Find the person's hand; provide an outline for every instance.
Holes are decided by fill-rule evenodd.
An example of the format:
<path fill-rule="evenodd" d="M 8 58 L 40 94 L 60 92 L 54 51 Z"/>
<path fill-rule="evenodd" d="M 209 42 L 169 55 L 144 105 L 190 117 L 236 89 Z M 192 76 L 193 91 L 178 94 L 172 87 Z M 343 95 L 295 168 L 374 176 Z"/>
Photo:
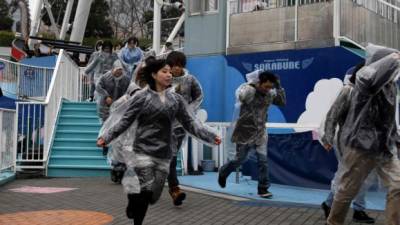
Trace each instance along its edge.
<path fill-rule="evenodd" d="M 96 143 L 98 147 L 105 147 L 106 145 L 105 140 L 101 137 L 97 139 L 97 143 Z"/>
<path fill-rule="evenodd" d="M 221 143 L 222 142 L 220 137 L 218 136 L 216 137 L 215 138 L 214 142 L 216 145 L 220 145 Z"/>
<path fill-rule="evenodd" d="M 109 107 L 113 102 L 113 101 L 111 97 L 107 97 L 105 100 L 106 103 Z"/>
<path fill-rule="evenodd" d="M 323 146 L 328 152 L 332 149 L 332 145 L 328 144 L 324 144 L 324 146 Z"/>

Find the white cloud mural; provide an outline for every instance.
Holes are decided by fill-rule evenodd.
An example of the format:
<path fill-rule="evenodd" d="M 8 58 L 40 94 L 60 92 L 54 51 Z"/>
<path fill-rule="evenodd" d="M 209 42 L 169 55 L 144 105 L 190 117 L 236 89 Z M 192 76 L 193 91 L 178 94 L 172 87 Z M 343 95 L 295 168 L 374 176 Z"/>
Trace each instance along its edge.
<path fill-rule="evenodd" d="M 343 82 L 337 78 L 330 79 L 324 79 L 320 80 L 316 83 L 312 92 L 308 94 L 306 101 L 306 110 L 300 116 L 297 122 L 298 124 L 311 125 L 319 125 L 326 115 L 329 109 L 338 95 L 340 91 L 343 86 Z M 300 132 L 312 130 L 312 128 L 295 128 L 296 132 Z"/>

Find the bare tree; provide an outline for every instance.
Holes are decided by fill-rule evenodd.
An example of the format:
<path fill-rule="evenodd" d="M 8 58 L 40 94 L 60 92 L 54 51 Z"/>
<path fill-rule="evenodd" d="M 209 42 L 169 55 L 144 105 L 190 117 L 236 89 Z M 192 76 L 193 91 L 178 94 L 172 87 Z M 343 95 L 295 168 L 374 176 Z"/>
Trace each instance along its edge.
<path fill-rule="evenodd" d="M 110 19 L 116 36 L 122 38 L 126 38 L 133 35 L 142 37 L 146 35 L 146 26 L 144 16 L 147 11 L 152 10 L 151 5 L 152 1 L 146 0 L 109 0 L 110 4 Z"/>

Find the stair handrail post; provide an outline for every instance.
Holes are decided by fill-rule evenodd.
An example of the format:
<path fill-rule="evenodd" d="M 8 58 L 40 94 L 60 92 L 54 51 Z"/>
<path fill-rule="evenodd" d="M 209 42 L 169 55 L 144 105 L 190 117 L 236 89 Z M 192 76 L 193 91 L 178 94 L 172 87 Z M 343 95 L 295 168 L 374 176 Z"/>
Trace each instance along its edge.
<path fill-rule="evenodd" d="M 339 46 L 340 44 L 340 32 L 341 34 L 340 27 L 340 20 L 341 8 L 340 10 L 341 4 L 341 0 L 334 0 L 333 3 L 333 33 L 335 41 L 335 46 Z"/>

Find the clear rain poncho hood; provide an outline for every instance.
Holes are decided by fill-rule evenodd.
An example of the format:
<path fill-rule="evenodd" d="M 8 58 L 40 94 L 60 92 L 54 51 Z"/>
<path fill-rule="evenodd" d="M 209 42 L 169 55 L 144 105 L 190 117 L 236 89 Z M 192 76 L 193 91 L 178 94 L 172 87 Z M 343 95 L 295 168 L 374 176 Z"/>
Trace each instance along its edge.
<path fill-rule="evenodd" d="M 262 145 L 267 142 L 265 123 L 267 122 L 268 114 L 267 114 L 269 106 L 272 104 L 279 106 L 284 106 L 286 103 L 286 98 L 284 89 L 280 87 L 276 89 L 275 88 L 266 93 L 262 93 L 256 89 L 256 85 L 259 80 L 258 77 L 261 71 L 257 70 L 245 76 L 249 81 L 239 86 L 235 93 L 236 97 L 235 110 L 232 124 L 233 130 L 231 141 L 237 144 L 251 144 Z"/>
<path fill-rule="evenodd" d="M 345 122 L 343 126 L 343 131 L 341 137 L 343 144 L 354 149 L 371 153 L 388 155 L 397 154 L 397 150 L 395 150 L 395 144 L 398 140 L 395 117 L 397 88 L 394 79 L 399 74 L 400 62 L 397 50 L 373 45 L 369 45 L 366 49 L 368 57 L 366 61 L 366 65 L 358 71 L 348 114 Z"/>
<path fill-rule="evenodd" d="M 106 103 L 106 98 L 111 97 L 114 102 L 118 100 L 126 91 L 130 83 L 130 81 L 128 77 L 124 75 L 124 74 L 118 77 L 114 76 L 111 71 L 105 74 L 100 78 L 96 84 L 96 92 L 95 92 L 97 103 L 97 108 L 99 116 L 104 122 L 108 117 L 110 108 Z M 117 60 L 114 64 L 113 70 L 121 68 L 121 64 Z"/>

